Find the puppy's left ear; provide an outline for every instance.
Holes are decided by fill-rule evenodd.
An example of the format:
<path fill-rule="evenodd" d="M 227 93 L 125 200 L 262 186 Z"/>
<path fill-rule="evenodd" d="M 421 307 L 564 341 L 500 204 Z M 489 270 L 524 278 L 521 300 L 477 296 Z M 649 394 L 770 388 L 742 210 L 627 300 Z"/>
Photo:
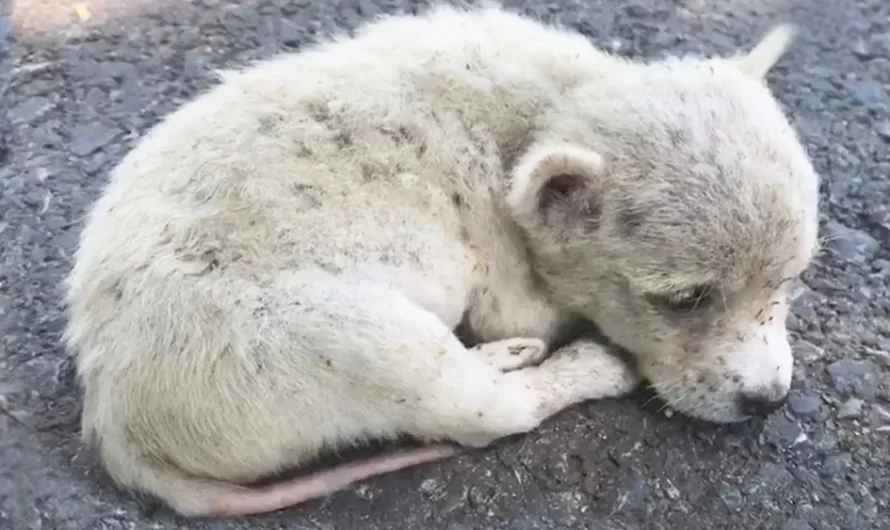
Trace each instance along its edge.
<path fill-rule="evenodd" d="M 601 214 L 601 198 L 606 172 L 606 163 L 598 153 L 571 145 L 550 144 L 534 148 L 521 158 L 513 172 L 511 186 L 507 199 L 514 216 L 521 222 L 542 223 L 546 225 L 581 226 L 589 227 L 597 225 Z"/>
<path fill-rule="evenodd" d="M 731 62 L 744 73 L 758 79 L 764 79 L 767 74 L 788 50 L 794 39 L 797 31 L 794 25 L 788 24 L 782 24 L 775 27 L 766 34 L 754 48 L 747 52 L 732 58 Z"/>

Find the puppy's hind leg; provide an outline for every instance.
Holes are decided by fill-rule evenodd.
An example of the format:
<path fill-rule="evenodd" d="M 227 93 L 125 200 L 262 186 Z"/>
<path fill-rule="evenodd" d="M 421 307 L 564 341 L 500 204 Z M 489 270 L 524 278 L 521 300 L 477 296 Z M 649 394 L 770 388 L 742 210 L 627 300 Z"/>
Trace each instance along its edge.
<path fill-rule="evenodd" d="M 353 462 L 261 489 L 244 485 L 300 463 L 325 447 L 343 447 L 365 439 L 384 439 L 407 434 L 427 442 L 454 441 L 467 446 L 484 446 L 499 437 L 531 431 L 550 415 L 577 402 L 615 392 L 626 369 L 619 363 L 602 362 L 596 349 L 504 373 L 505 362 L 489 363 L 490 358 L 502 359 L 519 343 L 537 346 L 535 340 L 501 341 L 488 346 L 487 350 L 504 349 L 490 357 L 467 350 L 441 319 L 390 286 L 344 280 L 321 271 L 289 273 L 268 285 L 234 284 L 214 293 L 214 306 L 227 308 L 231 329 L 225 329 L 227 355 L 219 359 L 216 370 L 196 380 L 177 370 L 184 382 L 170 387 L 199 393 L 207 405 L 199 418 L 180 408 L 177 422 L 186 428 L 164 435 L 164 461 L 144 461 L 139 439 L 126 436 L 123 427 L 107 432 L 102 441 L 105 462 L 120 481 L 160 497 L 182 514 L 194 516 L 244 515 L 276 510 L 336 491 L 374 475 L 450 456 L 454 449 L 440 445 Z M 200 425 L 211 434 L 198 436 L 193 426 Z M 186 308 L 194 297 L 184 297 L 180 302 Z M 268 369 L 256 370 L 257 361 L 263 361 Z"/>

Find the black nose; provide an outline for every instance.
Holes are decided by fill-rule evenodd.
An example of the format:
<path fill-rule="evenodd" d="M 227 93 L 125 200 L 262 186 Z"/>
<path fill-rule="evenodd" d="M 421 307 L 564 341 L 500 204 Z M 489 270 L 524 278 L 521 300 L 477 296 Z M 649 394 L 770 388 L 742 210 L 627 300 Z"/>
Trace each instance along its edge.
<path fill-rule="evenodd" d="M 762 395 L 742 395 L 740 405 L 742 413 L 748 416 L 766 417 L 781 408 L 785 403 L 787 398 L 787 394 L 780 399 L 774 400 Z"/>

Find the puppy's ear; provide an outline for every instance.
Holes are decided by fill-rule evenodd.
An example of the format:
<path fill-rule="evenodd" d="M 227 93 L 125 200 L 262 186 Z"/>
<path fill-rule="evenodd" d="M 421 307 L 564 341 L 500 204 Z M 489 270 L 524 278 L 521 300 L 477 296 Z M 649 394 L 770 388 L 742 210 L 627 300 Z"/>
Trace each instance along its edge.
<path fill-rule="evenodd" d="M 775 65 L 787 51 L 792 43 L 796 34 L 796 28 L 790 24 L 781 24 L 770 30 L 755 47 L 746 53 L 739 54 L 731 59 L 732 63 L 745 74 L 760 79 L 764 79 L 766 75 Z"/>
<path fill-rule="evenodd" d="M 562 223 L 596 226 L 601 213 L 600 202 L 606 167 L 604 159 L 593 151 L 569 145 L 547 145 L 533 149 L 520 159 L 513 172 L 511 186 L 507 199 L 510 207 L 517 218 L 542 222 L 546 224 Z"/>

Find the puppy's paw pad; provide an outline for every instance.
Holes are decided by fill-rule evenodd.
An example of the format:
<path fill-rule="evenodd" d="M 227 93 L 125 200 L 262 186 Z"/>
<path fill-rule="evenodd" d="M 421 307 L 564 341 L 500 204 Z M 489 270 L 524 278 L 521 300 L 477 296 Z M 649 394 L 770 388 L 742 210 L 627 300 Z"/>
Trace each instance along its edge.
<path fill-rule="evenodd" d="M 505 372 L 513 371 L 539 363 L 546 356 L 547 350 L 546 344 L 542 340 L 531 338 L 512 338 L 478 345 L 471 350 L 482 354 L 489 364 Z"/>

